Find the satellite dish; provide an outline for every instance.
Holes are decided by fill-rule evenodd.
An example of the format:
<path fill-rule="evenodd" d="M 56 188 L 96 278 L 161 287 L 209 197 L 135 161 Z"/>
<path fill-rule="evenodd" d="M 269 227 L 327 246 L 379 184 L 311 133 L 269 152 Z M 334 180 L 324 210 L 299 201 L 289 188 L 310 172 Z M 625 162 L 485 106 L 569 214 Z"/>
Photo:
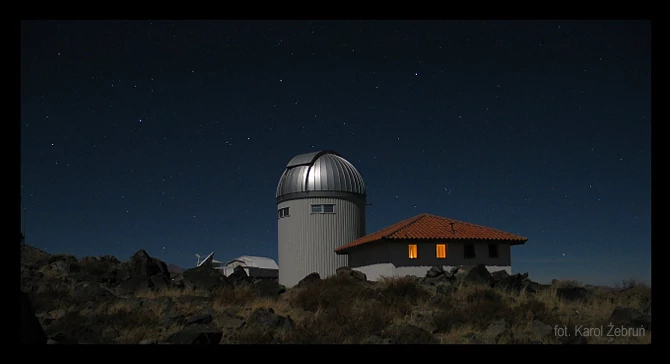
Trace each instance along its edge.
<path fill-rule="evenodd" d="M 200 266 L 204 264 L 210 264 L 213 259 L 214 253 L 214 251 L 213 250 L 207 257 L 200 261 L 199 262 L 197 266 Z"/>

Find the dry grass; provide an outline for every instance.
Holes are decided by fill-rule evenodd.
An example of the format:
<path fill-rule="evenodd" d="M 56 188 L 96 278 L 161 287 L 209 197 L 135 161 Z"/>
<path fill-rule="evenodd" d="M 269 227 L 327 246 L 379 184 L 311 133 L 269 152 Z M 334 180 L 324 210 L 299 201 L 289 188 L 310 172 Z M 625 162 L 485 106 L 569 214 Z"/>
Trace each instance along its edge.
<path fill-rule="evenodd" d="M 627 281 L 613 289 L 595 288 L 583 303 L 561 300 L 556 293 L 561 288 L 578 286 L 578 282 L 559 282 L 537 293 L 510 293 L 484 286 L 460 284 L 451 293 L 442 293 L 434 287 L 422 285 L 414 278 L 407 277 L 387 278 L 375 283 L 359 283 L 346 278 L 334 276 L 291 289 L 277 298 L 261 297 L 249 286 L 228 287 L 210 293 L 186 291 L 175 289 L 143 292 L 134 297 L 125 297 L 102 303 L 73 305 L 71 300 L 58 296 L 57 292 L 42 292 L 42 298 L 50 297 L 54 299 L 49 310 L 44 310 L 57 323 L 52 329 L 77 337 L 87 337 L 89 342 L 124 343 L 136 343 L 145 339 L 163 339 L 184 328 L 178 321 L 166 321 L 165 317 L 178 315 L 184 317 L 211 313 L 214 326 L 221 325 L 232 314 L 245 318 L 256 308 L 271 308 L 279 315 L 291 317 L 295 324 L 291 331 L 268 330 L 248 326 L 236 332 L 235 343 L 357 344 L 374 335 L 392 342 L 406 342 L 408 334 L 399 329 L 405 324 L 415 324 L 422 314 L 429 313 L 435 330 L 434 336 L 437 342 L 447 344 L 472 343 L 486 341 L 482 335 L 493 321 L 504 319 L 513 335 L 503 337 L 499 343 L 559 343 L 563 340 L 553 335 L 541 336 L 532 326 L 536 319 L 551 327 L 562 326 L 607 327 L 610 316 L 616 306 L 630 307 L 643 311 L 651 299 L 651 289 L 643 283 Z M 647 330 L 645 335 L 640 337 L 588 337 L 587 343 L 651 343 L 651 330 Z"/>

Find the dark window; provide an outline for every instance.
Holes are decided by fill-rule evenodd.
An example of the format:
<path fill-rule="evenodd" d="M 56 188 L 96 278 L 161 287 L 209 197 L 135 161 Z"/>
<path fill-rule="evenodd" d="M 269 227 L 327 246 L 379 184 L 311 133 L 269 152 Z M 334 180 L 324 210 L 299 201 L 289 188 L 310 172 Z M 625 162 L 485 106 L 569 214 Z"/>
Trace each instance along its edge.
<path fill-rule="evenodd" d="M 497 258 L 498 256 L 498 246 L 495 244 L 489 244 L 488 248 L 489 252 L 489 257 L 493 258 Z"/>
<path fill-rule="evenodd" d="M 334 213 L 334 204 L 314 204 L 312 205 L 311 206 L 311 213 Z"/>
<path fill-rule="evenodd" d="M 278 218 L 281 218 L 290 216 L 289 213 L 289 207 L 287 207 L 278 210 Z"/>
<path fill-rule="evenodd" d="M 475 258 L 475 249 L 474 244 L 470 243 L 464 245 L 464 258 L 469 259 Z"/>

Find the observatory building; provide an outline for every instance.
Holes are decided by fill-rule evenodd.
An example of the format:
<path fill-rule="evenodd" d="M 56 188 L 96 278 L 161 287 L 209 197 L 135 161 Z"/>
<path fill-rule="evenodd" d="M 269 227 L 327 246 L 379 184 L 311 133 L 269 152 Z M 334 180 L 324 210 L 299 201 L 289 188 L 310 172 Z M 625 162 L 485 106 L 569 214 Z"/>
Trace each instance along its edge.
<path fill-rule="evenodd" d="M 347 265 L 347 255 L 336 255 L 334 250 L 365 235 L 365 221 L 366 189 L 361 175 L 352 164 L 333 151 L 318 151 L 295 156 L 288 163 L 279 181 L 276 192 L 276 198 L 278 210 L 278 249 L 279 283 L 287 287 L 292 287 L 308 274 L 315 272 L 324 277 L 335 274 L 336 269 Z"/>

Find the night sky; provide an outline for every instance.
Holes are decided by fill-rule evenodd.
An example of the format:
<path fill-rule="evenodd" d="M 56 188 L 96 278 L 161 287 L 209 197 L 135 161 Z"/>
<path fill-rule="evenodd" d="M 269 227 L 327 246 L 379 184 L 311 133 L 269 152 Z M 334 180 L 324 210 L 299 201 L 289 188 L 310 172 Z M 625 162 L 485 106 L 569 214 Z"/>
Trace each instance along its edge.
<path fill-rule="evenodd" d="M 55 253 L 69 253 L 77 256 L 113 254 L 124 261 L 140 248 L 169 263 L 188 268 L 196 264 L 195 254 L 215 253 L 223 261 L 247 254 L 277 258 L 276 186 L 288 161 L 297 154 L 332 148 L 357 167 L 368 189 L 367 233 L 423 212 L 496 228 L 530 238 L 526 245 L 512 248 L 512 269 L 542 283 L 555 277 L 602 285 L 628 279 L 651 280 L 651 26 L 649 21 L 186 21 L 148 20 L 144 21 L 28 21 L 21 24 L 21 179 L 27 244 Z"/>

